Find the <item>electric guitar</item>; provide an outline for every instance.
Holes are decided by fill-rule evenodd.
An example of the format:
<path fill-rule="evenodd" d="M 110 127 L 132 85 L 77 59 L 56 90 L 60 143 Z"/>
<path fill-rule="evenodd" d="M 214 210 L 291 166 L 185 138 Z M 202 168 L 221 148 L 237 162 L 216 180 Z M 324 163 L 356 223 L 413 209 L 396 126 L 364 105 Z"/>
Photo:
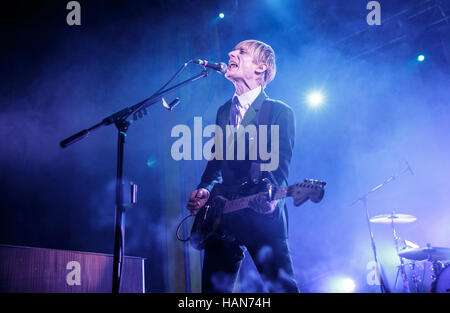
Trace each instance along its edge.
<path fill-rule="evenodd" d="M 195 217 L 191 231 L 190 242 L 193 248 L 200 250 L 204 249 L 206 240 L 213 237 L 225 238 L 227 235 L 221 224 L 224 215 L 244 209 L 249 208 L 250 201 L 262 195 L 269 201 L 292 197 L 295 206 L 299 206 L 309 200 L 316 203 L 320 202 L 324 195 L 324 190 L 325 182 L 305 178 L 304 182 L 298 182 L 290 186 L 278 188 L 274 188 L 267 179 L 262 179 L 259 184 L 254 184 L 248 181 L 236 187 L 225 187 L 220 184 L 216 184 L 212 191 L 209 199 L 203 207 L 199 209 Z M 255 192 L 253 191 L 263 189 L 266 191 Z"/>

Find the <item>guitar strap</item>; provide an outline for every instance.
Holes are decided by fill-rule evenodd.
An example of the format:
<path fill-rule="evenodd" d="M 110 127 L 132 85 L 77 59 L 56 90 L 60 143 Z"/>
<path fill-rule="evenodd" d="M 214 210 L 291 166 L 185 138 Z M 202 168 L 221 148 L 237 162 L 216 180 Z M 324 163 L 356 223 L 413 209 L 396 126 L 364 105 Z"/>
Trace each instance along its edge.
<path fill-rule="evenodd" d="M 259 113 L 258 121 L 258 125 L 267 125 L 267 144 L 271 143 L 270 115 L 272 106 L 270 101 L 265 100 L 262 104 Z M 259 157 L 259 138 L 258 140 L 258 147 L 257 160 L 251 162 L 250 166 L 250 170 L 249 177 L 253 182 L 259 182 L 260 179 L 264 178 L 261 170 L 261 163 L 264 163 Z M 284 221 L 286 224 L 286 235 L 289 231 L 288 211 L 285 203 L 282 209 L 284 212 L 285 217 Z M 272 172 L 268 171 L 266 173 L 269 177 L 270 181 L 274 183 L 277 187 L 279 186 Z M 286 186 L 288 186 L 287 180 L 285 179 Z M 260 136 L 259 132 L 257 136 Z M 272 147 L 269 148 L 272 149 Z"/>
<path fill-rule="evenodd" d="M 258 121 L 258 125 L 267 125 L 267 144 L 271 143 L 270 135 L 271 137 L 270 124 L 270 120 L 271 102 L 266 100 L 262 104 L 259 112 Z M 262 172 L 260 169 L 263 162 L 260 158 L 259 153 L 257 153 L 257 160 L 251 162 L 250 166 L 250 170 L 249 177 L 253 182 L 259 182 L 263 178 Z M 270 178 L 273 183 L 277 184 L 277 183 L 273 176 L 272 172 L 267 172 Z M 262 135 L 258 133 L 258 139 L 257 143 L 256 143 L 258 147 L 257 151 L 260 152 L 259 141 L 259 136 Z"/>

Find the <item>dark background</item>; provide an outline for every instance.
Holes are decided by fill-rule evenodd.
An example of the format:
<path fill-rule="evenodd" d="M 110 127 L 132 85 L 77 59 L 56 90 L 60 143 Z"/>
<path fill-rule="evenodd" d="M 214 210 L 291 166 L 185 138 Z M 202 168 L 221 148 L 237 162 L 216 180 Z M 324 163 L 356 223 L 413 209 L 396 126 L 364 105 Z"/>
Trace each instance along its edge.
<path fill-rule="evenodd" d="M 381 1 L 382 26 L 367 26 L 367 1 L 238 0 L 206 1 L 147 1 L 97 0 L 81 1 L 81 26 L 67 26 L 67 1 L 19 1 L 1 7 L 2 37 L 0 99 L 0 133 L 2 137 L 0 152 L 0 243 L 93 252 L 113 253 L 116 130 L 113 126 L 101 130 L 67 149 L 60 149 L 59 141 L 98 122 L 104 117 L 151 95 L 187 60 L 197 58 L 227 62 L 227 53 L 241 40 L 256 39 L 269 43 L 276 51 L 278 70 L 276 79 L 266 87 L 268 94 L 289 104 L 295 110 L 297 126 L 296 142 L 290 175 L 291 183 L 307 177 L 327 180 L 326 198 L 319 204 L 308 203 L 297 209 L 288 201 L 290 213 L 290 243 L 298 282 L 302 290 L 308 292 L 334 292 L 333 282 L 340 277 L 352 277 L 358 292 L 379 292 L 379 287 L 367 284 L 368 264 L 372 259 L 364 209 L 360 204 L 349 206 L 353 201 L 391 176 L 404 170 L 408 161 L 415 174 L 405 173 L 369 198 L 370 215 L 398 212 L 417 215 L 417 222 L 398 226 L 399 236 L 421 245 L 450 246 L 449 177 L 450 171 L 449 120 L 450 1 Z M 203 116 L 203 126 L 214 122 L 217 108 L 233 95 L 233 86 L 221 76 L 211 72 L 209 77 L 176 93 L 183 100 L 174 112 L 168 112 L 158 104 L 149 109 L 149 116 L 133 124 L 128 132 L 125 156 L 125 179 L 139 184 L 139 204 L 127 212 L 126 254 L 147 258 L 147 292 L 190 291 L 199 272 L 187 258 L 173 257 L 193 253 L 175 239 L 174 229 L 185 214 L 184 201 L 199 181 L 206 161 L 174 161 L 170 155 L 172 127 L 178 124 L 192 125 L 194 116 Z M 381 260 L 393 286 L 398 262 L 394 250 L 391 229 L 385 225 L 373 225 Z M 240 291 L 260 291 L 262 287 L 248 257 L 240 284 Z M 324 106 L 315 109 L 308 107 L 305 98 L 310 90 L 321 90 L 325 96 Z M 192 65 L 181 75 L 180 80 L 200 72 L 201 68 Z M 415 59 L 420 52 L 427 56 L 423 63 Z M 225 12 L 225 19 L 217 19 L 218 12 Z"/>

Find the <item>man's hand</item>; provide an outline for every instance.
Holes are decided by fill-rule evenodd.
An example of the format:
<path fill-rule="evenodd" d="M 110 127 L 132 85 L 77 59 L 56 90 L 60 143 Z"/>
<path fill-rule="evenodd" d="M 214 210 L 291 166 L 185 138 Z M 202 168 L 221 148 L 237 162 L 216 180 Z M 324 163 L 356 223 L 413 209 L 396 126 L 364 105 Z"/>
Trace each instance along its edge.
<path fill-rule="evenodd" d="M 249 201 L 249 206 L 255 211 L 262 214 L 269 214 L 273 212 L 276 208 L 276 207 L 278 200 L 268 201 L 266 197 L 261 194 Z"/>
<path fill-rule="evenodd" d="M 190 195 L 190 197 L 187 204 L 187 209 L 191 211 L 191 215 L 194 215 L 196 212 L 198 210 L 205 205 L 208 199 L 210 194 L 208 190 L 203 188 L 199 188 L 201 189 L 194 190 Z"/>

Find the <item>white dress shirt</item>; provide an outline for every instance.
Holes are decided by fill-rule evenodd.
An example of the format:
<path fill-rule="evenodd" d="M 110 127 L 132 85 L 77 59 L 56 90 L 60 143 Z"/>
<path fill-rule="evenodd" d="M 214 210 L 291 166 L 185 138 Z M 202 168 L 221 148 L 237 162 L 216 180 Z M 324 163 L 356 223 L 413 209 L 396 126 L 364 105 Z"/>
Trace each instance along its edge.
<path fill-rule="evenodd" d="M 238 127 L 241 123 L 245 114 L 250 106 L 255 100 L 261 92 L 262 88 L 263 87 L 259 86 L 239 96 L 235 93 L 232 99 L 232 106 L 230 112 L 230 124 Z"/>

